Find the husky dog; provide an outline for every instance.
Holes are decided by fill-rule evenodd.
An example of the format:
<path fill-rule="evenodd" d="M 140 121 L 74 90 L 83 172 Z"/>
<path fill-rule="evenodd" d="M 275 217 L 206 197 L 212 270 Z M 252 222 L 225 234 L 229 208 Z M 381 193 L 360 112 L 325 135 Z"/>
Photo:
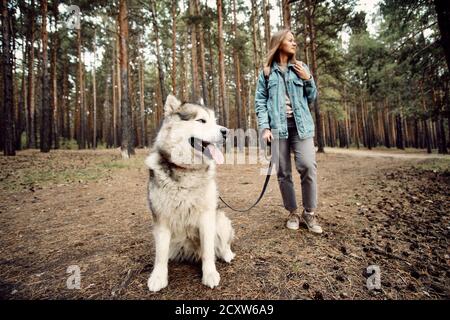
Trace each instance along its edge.
<path fill-rule="evenodd" d="M 212 289 L 219 284 L 220 276 L 216 269 L 215 262 L 216 256 L 228 263 L 236 256 L 231 250 L 230 244 L 234 236 L 234 231 L 229 220 L 222 211 L 217 211 L 217 187 L 215 181 L 215 163 L 223 163 L 223 153 L 214 145 L 222 142 L 229 130 L 217 124 L 213 111 L 201 105 L 190 103 L 182 103 L 173 96 L 169 94 L 164 107 L 164 119 L 150 154 L 145 161 L 149 169 L 148 198 L 150 208 L 152 212 L 154 226 L 153 230 L 156 252 L 153 271 L 148 281 L 149 290 L 155 292 L 167 286 L 168 282 L 168 259 L 181 260 L 202 261 L 202 283 Z"/>

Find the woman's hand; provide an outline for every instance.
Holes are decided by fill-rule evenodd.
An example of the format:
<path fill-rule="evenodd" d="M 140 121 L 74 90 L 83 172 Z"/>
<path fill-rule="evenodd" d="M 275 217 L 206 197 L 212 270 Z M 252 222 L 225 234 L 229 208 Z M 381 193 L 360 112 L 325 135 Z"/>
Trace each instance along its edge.
<path fill-rule="evenodd" d="M 304 80 L 309 80 L 311 77 L 311 75 L 305 67 L 304 67 L 302 62 L 300 61 L 296 61 L 294 68 L 296 72 L 299 76 L 301 78 Z"/>
<path fill-rule="evenodd" d="M 266 128 L 267 129 L 264 129 L 262 136 L 265 141 L 267 142 L 271 142 L 272 138 L 273 140 L 273 134 L 272 136 L 271 130 Z"/>

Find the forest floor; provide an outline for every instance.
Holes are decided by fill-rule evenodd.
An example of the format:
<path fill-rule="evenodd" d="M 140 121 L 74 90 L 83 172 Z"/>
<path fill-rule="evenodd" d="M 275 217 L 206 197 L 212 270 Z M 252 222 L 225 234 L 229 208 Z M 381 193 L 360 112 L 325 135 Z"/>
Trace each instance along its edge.
<path fill-rule="evenodd" d="M 230 264 L 216 262 L 221 278 L 220 286 L 212 290 L 201 285 L 201 265 L 193 263 L 169 263 L 169 286 L 156 294 L 149 292 L 146 284 L 154 262 L 152 220 L 146 201 L 146 185 L 148 174 L 142 162 L 149 150 L 138 150 L 137 156 L 127 161 L 121 160 L 118 150 L 77 151 L 61 150 L 43 154 L 35 150 L 20 151 L 16 157 L 0 157 L 0 298 L 5 299 L 450 299 L 450 254 L 449 245 L 450 223 L 450 157 L 386 150 L 367 151 L 327 149 L 326 154 L 317 154 L 319 203 L 317 214 L 324 230 L 322 235 L 311 235 L 303 225 L 297 232 L 285 229 L 285 214 L 275 176 L 271 180 L 264 198 L 254 209 L 246 213 L 234 212 L 220 205 L 232 221 L 237 236 L 231 247 L 237 256 Z M 246 208 L 259 194 L 265 177 L 259 174 L 260 165 L 224 165 L 218 167 L 217 180 L 221 195 L 233 205 Z M 380 267 L 381 289 L 371 290 L 367 288 L 367 266 L 376 265 Z M 79 266 L 81 273 L 81 289 L 68 289 L 66 283 L 69 277 L 68 266 Z M 295 185 L 301 203 L 299 177 L 295 173 Z"/>

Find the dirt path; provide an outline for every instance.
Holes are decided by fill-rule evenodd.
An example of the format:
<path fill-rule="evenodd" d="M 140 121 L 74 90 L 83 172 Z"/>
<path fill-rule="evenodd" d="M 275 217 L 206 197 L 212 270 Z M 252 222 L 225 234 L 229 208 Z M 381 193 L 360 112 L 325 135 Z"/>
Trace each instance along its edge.
<path fill-rule="evenodd" d="M 395 150 L 391 150 L 387 152 L 376 150 L 364 150 L 336 148 L 332 148 L 326 147 L 325 150 L 326 153 L 352 155 L 366 157 L 384 157 L 400 159 L 445 159 L 450 160 L 450 155 L 432 154 L 428 154 L 424 152 L 420 153 L 414 152 L 409 152 L 407 153 Z"/>
<path fill-rule="evenodd" d="M 419 159 L 390 157 L 370 157 L 330 152 L 318 155 L 319 181 L 319 217 L 325 232 L 322 236 L 310 235 L 303 226 L 297 233 L 284 228 L 286 214 L 282 206 L 276 179 L 272 178 L 265 197 L 257 207 L 248 213 L 239 213 L 223 208 L 231 219 L 236 232 L 233 248 L 237 255 L 230 265 L 218 261 L 217 267 L 221 275 L 221 285 L 212 291 L 201 285 L 201 268 L 199 264 L 169 263 L 169 287 L 158 293 L 150 293 L 145 285 L 153 264 L 152 220 L 146 204 L 146 183 L 148 175 L 142 161 L 147 151 L 139 150 L 136 158 L 125 163 L 115 150 L 93 151 L 54 151 L 46 155 L 33 151 L 20 152 L 16 158 L 0 158 L 0 297 L 8 299 L 46 299 L 50 298 L 87 299 L 420 299 L 450 299 L 449 264 L 449 162 L 444 159 Z M 221 195 L 233 205 L 245 207 L 257 197 L 264 180 L 257 165 L 226 165 L 219 167 L 217 179 Z M 366 267 L 377 264 L 381 271 L 381 289 L 369 291 L 366 285 Z M 67 290 L 67 267 L 77 265 L 81 271 L 81 289 Z M 299 178 L 295 174 L 296 191 L 300 197 Z"/>

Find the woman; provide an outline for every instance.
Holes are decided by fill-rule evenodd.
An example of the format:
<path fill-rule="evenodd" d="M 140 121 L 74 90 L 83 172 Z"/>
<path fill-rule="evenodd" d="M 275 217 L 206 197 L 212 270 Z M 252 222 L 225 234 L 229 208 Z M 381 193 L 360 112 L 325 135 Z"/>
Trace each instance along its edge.
<path fill-rule="evenodd" d="M 300 61 L 296 61 L 295 57 L 297 46 L 293 35 L 289 30 L 285 29 L 274 34 L 271 38 L 264 69 L 259 75 L 255 98 L 255 110 L 257 115 L 259 128 L 263 131 L 263 139 L 269 142 L 276 137 L 279 141 L 279 162 L 277 174 L 280 189 L 285 209 L 290 212 L 286 225 L 288 229 L 298 230 L 301 217 L 311 232 L 322 233 L 322 229 L 317 222 L 314 212 L 317 206 L 317 187 L 316 174 L 317 166 L 315 158 L 314 135 L 314 123 L 308 106 L 316 97 L 317 92 L 314 80 L 307 66 Z M 294 187 L 292 180 L 291 149 L 294 153 L 296 169 L 300 173 L 301 181 L 303 208 L 302 215 L 298 213 Z"/>

